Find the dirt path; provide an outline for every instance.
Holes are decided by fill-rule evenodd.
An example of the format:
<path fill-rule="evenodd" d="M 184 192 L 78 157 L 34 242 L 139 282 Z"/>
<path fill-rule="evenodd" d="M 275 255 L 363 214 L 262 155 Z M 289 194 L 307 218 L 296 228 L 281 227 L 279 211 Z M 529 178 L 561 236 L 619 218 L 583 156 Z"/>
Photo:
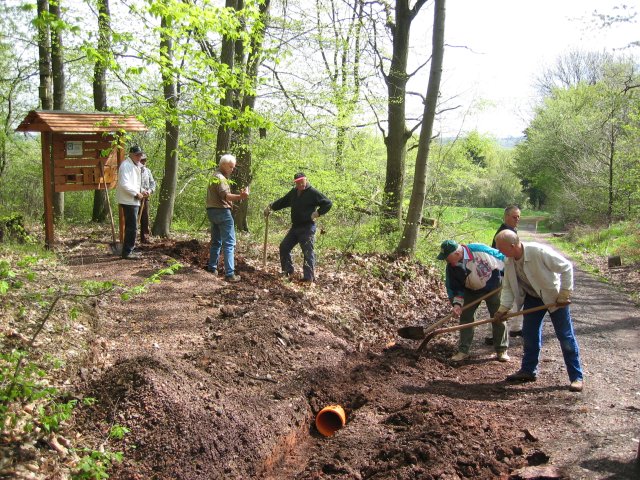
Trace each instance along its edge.
<path fill-rule="evenodd" d="M 436 274 L 415 265 L 369 256 L 324 260 L 316 287 L 308 288 L 277 278 L 276 251 L 270 251 L 270 267 L 264 272 L 241 252 L 238 269 L 244 281 L 232 286 L 202 270 L 207 246 L 198 242 L 154 245 L 140 262 L 121 261 L 94 249 L 69 258 L 73 273 L 79 278 L 115 278 L 128 285 L 138 283 L 166 264 L 168 252 L 188 266 L 127 303 L 114 299 L 97 308 L 104 348 L 85 378 L 85 394 L 98 398 L 98 405 L 84 412 L 88 431 L 119 423 L 132 430 L 122 442 L 111 446 L 124 451 L 127 461 L 114 470 L 112 479 L 316 478 L 347 479 L 368 478 L 410 479 L 507 478 L 522 468 L 548 462 L 568 478 L 638 478 L 634 458 L 640 429 L 640 388 L 638 384 L 640 316 L 627 297 L 577 271 L 573 313 L 586 375 L 586 390 L 580 394 L 571 393 L 558 344 L 547 324 L 539 381 L 528 385 L 505 384 L 504 377 L 518 368 L 522 341 L 517 337 L 510 348 L 512 363 L 502 364 L 491 359 L 492 349 L 483 344 L 484 330 L 477 331 L 471 360 L 456 365 L 447 360 L 455 350 L 456 335 L 435 338 L 422 358 L 415 355 L 416 342 L 397 339 L 396 328 L 438 318 L 448 311 Z M 329 440 L 320 436 L 312 424 L 318 409 L 335 402 L 346 407 L 348 424 Z M 246 245 L 243 250 L 255 259 L 256 246 Z"/>
<path fill-rule="evenodd" d="M 540 432 L 541 439 L 554 454 L 553 463 L 570 466 L 571 478 L 638 478 L 639 471 L 629 462 L 638 446 L 640 435 L 640 312 L 629 297 L 612 286 L 597 280 L 578 268 L 574 269 L 575 291 L 571 308 L 575 331 L 579 342 L 585 377 L 585 390 L 580 396 L 553 395 L 549 403 L 542 397 L 536 408 L 541 417 L 538 421 L 547 423 L 535 428 Z M 559 347 L 548 322 L 545 326 L 545 349 L 543 353 L 543 362 L 551 356 L 555 356 L 554 366 L 560 377 L 567 377 L 559 361 Z M 546 243 L 546 236 L 527 231 L 525 225 L 525 231 L 521 233 L 523 239 Z M 546 415 L 553 416 L 554 422 L 544 421 Z M 544 367 L 545 373 L 552 368 Z"/>

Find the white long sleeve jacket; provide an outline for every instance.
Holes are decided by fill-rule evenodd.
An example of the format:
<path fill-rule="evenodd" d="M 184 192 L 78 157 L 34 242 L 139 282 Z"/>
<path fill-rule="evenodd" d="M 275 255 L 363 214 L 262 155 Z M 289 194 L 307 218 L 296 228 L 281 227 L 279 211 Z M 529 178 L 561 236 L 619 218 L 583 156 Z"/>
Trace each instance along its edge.
<path fill-rule="evenodd" d="M 140 167 L 135 164 L 129 157 L 121 163 L 118 172 L 118 181 L 116 189 L 116 199 L 119 204 L 130 205 L 140 205 L 140 200 L 134 197 L 141 192 L 141 172 Z"/>

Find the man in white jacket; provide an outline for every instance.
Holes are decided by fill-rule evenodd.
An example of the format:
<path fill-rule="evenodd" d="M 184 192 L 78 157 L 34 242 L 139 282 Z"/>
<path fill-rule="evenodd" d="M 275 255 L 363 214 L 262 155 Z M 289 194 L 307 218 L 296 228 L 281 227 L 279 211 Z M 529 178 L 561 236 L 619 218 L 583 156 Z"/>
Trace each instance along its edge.
<path fill-rule="evenodd" d="M 559 306 L 548 309 L 555 332 L 560 344 L 570 381 L 570 390 L 578 392 L 583 390 L 583 378 L 578 345 L 576 341 L 569 309 L 570 297 L 573 287 L 573 268 L 571 263 L 548 246 L 532 242 L 522 243 L 517 234 L 510 230 L 504 230 L 496 236 L 496 246 L 506 257 L 502 292 L 498 311 L 494 316 L 495 320 L 504 317 L 515 303 L 518 310 L 522 308 L 527 309 L 547 304 L 555 303 Z M 539 359 L 542 343 L 542 333 L 543 319 L 547 310 L 540 310 L 523 316 L 523 356 L 520 370 L 507 377 L 507 381 L 535 381 L 537 377 Z"/>
<path fill-rule="evenodd" d="M 144 153 L 139 146 L 135 145 L 129 149 L 129 157 L 122 162 L 118 170 L 118 182 L 116 190 L 116 196 L 118 203 L 123 210 L 125 222 L 125 231 L 122 255 L 122 259 L 136 259 L 141 258 L 139 254 L 133 252 L 135 245 L 137 230 L 137 216 L 141 200 L 145 198 L 141 185 L 141 176 L 140 161 Z"/>

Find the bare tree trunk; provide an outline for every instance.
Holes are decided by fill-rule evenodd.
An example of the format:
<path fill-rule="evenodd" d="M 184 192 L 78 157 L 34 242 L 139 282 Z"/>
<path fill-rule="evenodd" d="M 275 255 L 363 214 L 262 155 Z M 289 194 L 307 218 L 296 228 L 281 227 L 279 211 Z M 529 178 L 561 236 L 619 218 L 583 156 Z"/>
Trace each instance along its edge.
<path fill-rule="evenodd" d="M 58 24 L 53 23 L 51 29 L 51 59 L 53 90 L 53 106 L 54 110 L 64 110 L 65 106 L 65 86 L 64 63 L 64 57 L 62 37 L 62 31 Z M 49 5 L 49 13 L 61 23 L 60 10 L 60 6 L 61 0 L 54 0 Z"/>
<path fill-rule="evenodd" d="M 172 118 L 178 118 L 174 114 L 177 108 L 178 96 L 177 81 L 173 72 L 173 40 L 169 34 L 172 24 L 171 19 L 163 16 L 161 20 L 161 29 L 160 54 L 162 59 L 161 66 L 161 71 L 163 82 L 163 91 L 166 104 L 165 141 L 165 167 L 159 195 L 159 203 L 152 231 L 153 235 L 167 238 L 170 233 L 170 229 L 173 215 L 177 184 L 178 162 L 179 124 Z"/>
<path fill-rule="evenodd" d="M 251 148 L 253 131 L 250 127 L 242 127 L 233 138 L 233 150 L 237 153 L 238 167 L 234 173 L 233 178 L 238 188 L 250 185 L 252 178 L 252 159 Z M 246 61 L 245 72 L 248 82 L 255 86 L 258 78 L 258 71 L 262 58 L 262 48 L 265 30 L 268 20 L 270 5 L 270 0 L 265 0 L 260 6 L 260 20 L 261 26 L 259 31 L 253 32 L 250 51 Z M 249 204 L 249 199 L 239 203 L 237 208 L 234 212 L 234 220 L 237 228 L 242 231 L 249 231 L 247 216 Z M 254 93 L 247 93 L 242 98 L 242 104 L 238 107 L 241 112 L 254 110 L 256 98 Z M 236 45 L 236 59 L 241 61 L 244 50 L 244 45 Z"/>
<path fill-rule="evenodd" d="M 229 118 L 225 118 L 229 113 L 231 109 L 233 101 L 233 89 L 228 85 L 224 85 L 225 91 L 225 96 L 220 102 L 222 115 L 219 121 L 216 149 L 217 157 L 229 152 L 231 141 L 231 132 L 227 125 Z M 234 70 L 235 48 L 236 41 L 228 35 L 224 35 L 222 41 L 220 61 L 228 66 L 230 72 Z M 236 10 L 238 9 L 238 0 L 226 0 L 225 7 Z"/>
<path fill-rule="evenodd" d="M 610 130 L 611 128 L 609 144 L 608 167 L 609 167 L 608 192 L 607 221 L 609 227 L 612 223 L 613 212 L 614 194 L 614 170 L 615 148 L 615 140 L 616 136 L 614 131 L 615 127 L 611 124 Z"/>
<path fill-rule="evenodd" d="M 444 53 L 445 7 L 446 0 L 435 0 L 434 12 L 431 67 L 417 154 L 414 181 L 411 198 L 403 233 L 396 251 L 399 254 L 413 254 L 416 246 L 426 192 L 427 178 L 427 163 L 441 79 Z"/>
<path fill-rule="evenodd" d="M 37 16 L 39 64 L 39 97 L 42 110 L 50 110 L 53 108 L 52 87 L 51 56 L 51 52 L 49 26 L 44 17 L 49 9 L 48 0 L 37 0 Z"/>
<path fill-rule="evenodd" d="M 62 35 L 61 30 L 54 22 L 50 28 L 51 36 L 51 61 L 53 92 L 53 110 L 64 110 L 65 96 L 65 83 L 63 54 Z M 60 221 L 64 219 L 64 209 L 65 199 L 64 192 L 54 192 L 53 204 L 55 221 Z M 60 21 L 60 0 L 55 0 L 49 3 L 49 13 Z"/>
<path fill-rule="evenodd" d="M 393 54 L 389 70 L 389 74 L 385 76 L 388 92 L 388 133 L 385 138 L 385 142 L 387 154 L 387 164 L 382 213 L 385 217 L 397 220 L 397 226 L 402 218 L 402 206 L 404 191 L 406 144 L 411 135 L 406 126 L 406 108 L 405 104 L 406 96 L 406 85 L 408 80 L 407 67 L 411 23 L 426 0 L 418 0 L 413 8 L 409 8 L 409 0 L 396 0 L 395 7 L 395 23 L 389 26 L 392 32 L 393 42 Z"/>
<path fill-rule="evenodd" d="M 110 30 L 110 15 L 109 0 L 97 0 L 98 14 L 98 51 L 100 56 L 96 61 L 94 68 L 93 85 L 93 91 L 94 107 L 96 111 L 108 111 L 106 76 L 107 66 L 106 67 L 107 60 L 110 56 L 110 45 L 111 41 Z M 106 220 L 107 212 L 107 191 L 105 187 L 94 191 L 92 221 L 97 222 L 102 222 Z"/>

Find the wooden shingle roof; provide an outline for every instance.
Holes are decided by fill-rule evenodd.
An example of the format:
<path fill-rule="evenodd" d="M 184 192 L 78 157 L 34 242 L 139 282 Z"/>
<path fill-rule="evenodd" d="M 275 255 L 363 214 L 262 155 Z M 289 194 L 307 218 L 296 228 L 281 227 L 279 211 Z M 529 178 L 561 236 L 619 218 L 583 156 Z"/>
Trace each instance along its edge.
<path fill-rule="evenodd" d="M 19 132 L 58 132 L 81 133 L 95 133 L 125 131 L 146 131 L 147 127 L 133 116 L 101 112 L 89 113 L 78 113 L 63 111 L 38 111 L 32 110 L 15 130 Z"/>

